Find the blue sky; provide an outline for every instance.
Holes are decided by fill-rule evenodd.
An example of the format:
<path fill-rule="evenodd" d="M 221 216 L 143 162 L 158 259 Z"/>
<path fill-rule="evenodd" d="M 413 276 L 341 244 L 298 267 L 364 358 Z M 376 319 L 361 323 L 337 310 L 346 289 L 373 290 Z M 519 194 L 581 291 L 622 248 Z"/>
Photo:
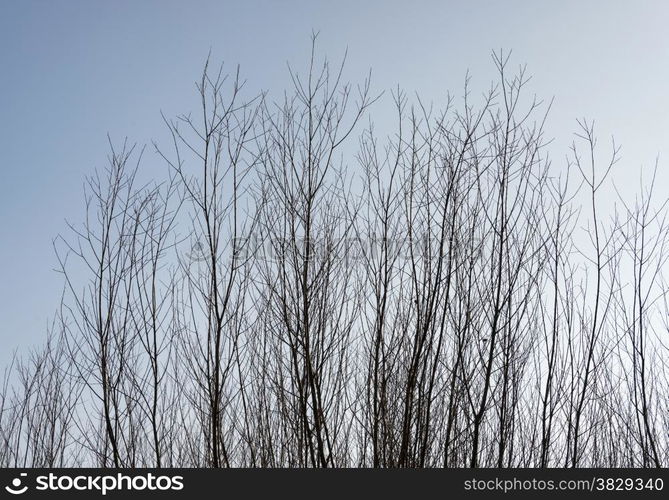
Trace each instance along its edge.
<path fill-rule="evenodd" d="M 116 142 L 126 138 L 141 145 L 165 137 L 160 111 L 169 116 L 197 109 L 194 86 L 209 50 L 215 62 L 225 61 L 232 69 L 238 63 L 252 90 L 267 89 L 277 93 L 288 85 L 286 62 L 298 67 L 307 60 L 311 30 L 320 31 L 319 49 L 335 60 L 348 49 L 347 76 L 361 80 L 372 67 L 375 90 L 401 87 L 439 105 L 448 90 L 459 96 L 466 69 L 484 86 L 495 76 L 490 50 L 513 50 L 513 64 L 526 63 L 533 78 L 530 87 L 539 97 L 555 99 L 547 130 L 554 138 L 554 162 L 561 162 L 578 118 L 594 119 L 602 139 L 614 134 L 623 147 L 617 180 L 622 184 L 636 184 L 640 167 L 669 154 L 669 94 L 666 90 L 669 77 L 669 6 L 666 2 L 566 1 L 561 2 L 337 1 L 47 1 L 4 1 L 0 2 L 0 242 L 0 362 L 6 361 L 14 348 L 22 351 L 44 339 L 45 327 L 57 305 L 62 282 L 56 271 L 51 240 L 66 229 L 65 220 L 79 221 L 82 217 L 82 186 L 84 177 L 105 164 L 108 132 Z M 164 167 L 150 151 L 145 166 L 158 175 Z M 382 101 L 376 121 L 387 118 Z M 666 194 L 666 184 L 659 184 L 660 194 Z"/>

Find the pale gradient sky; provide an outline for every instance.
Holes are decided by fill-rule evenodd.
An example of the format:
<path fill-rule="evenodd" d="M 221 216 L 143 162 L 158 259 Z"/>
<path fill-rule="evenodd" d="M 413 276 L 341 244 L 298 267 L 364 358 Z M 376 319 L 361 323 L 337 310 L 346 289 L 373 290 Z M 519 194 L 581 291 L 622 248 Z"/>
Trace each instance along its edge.
<path fill-rule="evenodd" d="M 196 109 L 194 83 L 211 48 L 213 60 L 239 65 L 252 88 L 280 91 L 287 85 L 286 61 L 299 67 L 308 54 L 310 32 L 320 30 L 320 50 L 334 59 L 349 50 L 347 74 L 353 79 L 363 78 L 371 66 L 375 90 L 399 86 L 439 105 L 448 89 L 459 95 L 466 69 L 483 85 L 494 77 L 489 51 L 502 48 L 514 51 L 513 64 L 526 63 L 533 78 L 530 89 L 546 99 L 555 98 L 548 129 L 554 138 L 554 162 L 561 162 L 579 116 L 594 119 L 602 139 L 614 134 L 623 147 L 623 159 L 616 175 L 622 184 L 636 184 L 640 166 L 668 156 L 669 116 L 669 2 L 569 1 L 554 2 L 520 1 L 226 1 L 0 1 L 0 281 L 0 364 L 6 362 L 12 349 L 24 350 L 43 341 L 46 325 L 58 303 L 61 285 L 50 241 L 65 228 L 64 220 L 81 221 L 83 177 L 105 163 L 108 132 L 117 141 L 126 137 L 141 144 L 165 137 L 160 110 L 169 116 Z M 147 168 L 164 168 L 153 154 L 147 155 Z M 660 184 L 658 194 L 669 195 L 666 184 Z"/>

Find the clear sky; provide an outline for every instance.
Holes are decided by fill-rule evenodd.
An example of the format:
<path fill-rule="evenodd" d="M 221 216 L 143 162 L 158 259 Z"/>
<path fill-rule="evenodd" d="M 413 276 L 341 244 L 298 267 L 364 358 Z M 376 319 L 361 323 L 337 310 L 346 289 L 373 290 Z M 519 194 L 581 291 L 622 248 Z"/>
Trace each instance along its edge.
<path fill-rule="evenodd" d="M 65 231 L 65 220 L 82 220 L 82 179 L 106 161 L 108 132 L 115 140 L 129 139 L 140 144 L 165 137 L 159 111 L 170 116 L 196 109 L 194 84 L 210 49 L 214 60 L 239 65 L 251 88 L 281 91 L 287 84 L 286 61 L 298 67 L 305 62 L 312 30 L 320 31 L 320 50 L 334 59 L 349 51 L 347 75 L 360 80 L 372 67 L 374 88 L 381 91 L 399 86 L 439 105 L 448 89 L 459 95 L 467 68 L 482 85 L 494 78 L 490 50 L 513 50 L 513 64 L 526 63 L 533 78 L 530 90 L 547 99 L 555 98 L 548 131 L 555 139 L 555 162 L 561 162 L 579 116 L 594 120 L 603 139 L 613 134 L 623 146 L 623 159 L 617 175 L 621 182 L 637 183 L 639 168 L 669 155 L 669 4 L 665 1 L 466 1 L 206 1 L 36 1 L 0 0 L 0 327 L 0 363 L 4 364 L 13 349 L 23 350 L 42 341 L 46 325 L 57 305 L 62 282 L 55 268 L 52 238 Z M 147 168 L 163 168 L 155 156 L 149 153 Z M 663 183 L 659 194 L 669 194 Z"/>

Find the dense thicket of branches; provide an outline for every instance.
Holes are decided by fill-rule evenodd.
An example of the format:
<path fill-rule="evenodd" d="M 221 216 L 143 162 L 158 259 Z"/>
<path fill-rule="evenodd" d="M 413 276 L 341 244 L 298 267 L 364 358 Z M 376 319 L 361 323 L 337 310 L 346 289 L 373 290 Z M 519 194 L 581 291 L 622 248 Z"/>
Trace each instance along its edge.
<path fill-rule="evenodd" d="M 566 167 L 550 166 L 543 130 L 547 107 L 525 96 L 525 71 L 509 74 L 508 58 L 495 55 L 498 79 L 482 99 L 472 99 L 467 79 L 463 101 L 437 110 L 395 91 L 396 133 L 384 139 L 364 124 L 375 98 L 367 81 L 356 87 L 342 81 L 342 71 L 312 57 L 304 76 L 292 72 L 293 89 L 277 103 L 264 95 L 244 100 L 240 81 L 206 67 L 198 86 L 201 113 L 165 121 L 174 142 L 168 147 L 154 146 L 167 171 L 164 181 L 139 186 L 140 155 L 127 145 L 111 151 L 108 167 L 87 182 L 85 219 L 55 244 L 65 283 L 63 298 L 45 348 L 9 367 L 0 395 L 0 466 L 297 466 L 462 467 L 665 466 L 669 465 L 668 294 L 664 260 L 669 256 L 666 203 L 653 199 L 653 178 L 632 204 L 621 199 L 614 213 L 602 208 L 602 196 L 610 197 L 608 177 L 619 151 L 600 152 L 592 126 L 582 121 Z"/>

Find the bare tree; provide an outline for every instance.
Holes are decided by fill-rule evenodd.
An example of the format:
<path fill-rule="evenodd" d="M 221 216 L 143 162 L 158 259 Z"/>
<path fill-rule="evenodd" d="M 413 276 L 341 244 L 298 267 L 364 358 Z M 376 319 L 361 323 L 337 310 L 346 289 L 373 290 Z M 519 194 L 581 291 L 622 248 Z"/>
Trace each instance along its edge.
<path fill-rule="evenodd" d="M 544 128 L 550 106 L 528 93 L 529 79 L 524 66 L 513 72 L 508 54 L 492 54 L 498 78 L 478 100 L 468 74 L 461 99 L 449 96 L 442 107 L 394 90 L 395 132 L 382 138 L 372 120 L 362 127 L 376 98 L 368 76 L 359 86 L 346 82 L 343 63 L 334 66 L 317 55 L 315 35 L 305 71 L 289 68 L 291 86 L 279 99 L 268 92 L 249 96 L 238 70 L 230 76 L 206 63 L 197 85 L 200 113 L 164 119 L 172 144 L 155 145 L 156 159 L 167 168 L 163 180 L 145 179 L 143 154 L 127 144 L 111 150 L 107 167 L 86 180 L 84 221 L 54 242 L 65 291 L 44 348 L 13 360 L 0 387 L 0 466 L 27 466 L 388 467 L 662 467 L 669 462 L 668 350 L 667 201 L 657 201 L 655 174 L 633 202 L 612 195 L 619 150 L 615 145 L 602 167 L 593 125 L 581 120 L 566 166 L 551 164 Z M 615 197 L 617 208 L 608 213 L 604 204 Z"/>

